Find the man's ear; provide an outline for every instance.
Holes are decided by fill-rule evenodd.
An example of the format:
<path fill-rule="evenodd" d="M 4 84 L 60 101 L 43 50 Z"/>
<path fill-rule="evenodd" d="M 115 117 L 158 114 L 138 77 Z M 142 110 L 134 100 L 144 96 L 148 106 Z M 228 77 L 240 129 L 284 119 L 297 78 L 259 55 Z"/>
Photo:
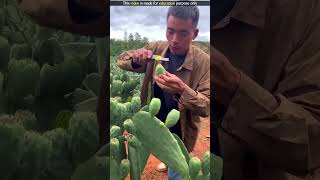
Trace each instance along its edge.
<path fill-rule="evenodd" d="M 193 40 L 196 39 L 197 35 L 198 37 L 199 29 L 198 28 L 194 30 L 193 39 Z"/>

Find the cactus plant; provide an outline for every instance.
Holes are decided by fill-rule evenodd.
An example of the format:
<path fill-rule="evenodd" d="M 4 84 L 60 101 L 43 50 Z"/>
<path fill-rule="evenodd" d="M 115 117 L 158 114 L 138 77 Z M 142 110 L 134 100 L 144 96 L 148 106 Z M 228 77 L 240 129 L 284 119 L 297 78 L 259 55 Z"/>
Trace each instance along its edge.
<path fill-rule="evenodd" d="M 50 178 L 50 179 L 69 180 L 71 177 L 74 169 L 71 160 L 69 152 L 68 145 L 67 133 L 64 129 L 60 128 L 58 128 L 50 131 L 44 132 L 44 136 L 52 142 L 53 149 L 50 158 L 50 162 L 46 172 Z"/>
<path fill-rule="evenodd" d="M 4 124 L 0 121 L 0 135 L 1 139 L 0 148 L 0 157 L 1 161 L 0 170 L 1 171 L 0 175 L 0 179 L 4 179 L 8 178 L 10 174 L 12 174 L 17 167 L 23 154 L 24 146 L 23 142 L 24 138 L 25 131 L 23 127 L 21 125 L 17 124 Z"/>
<path fill-rule="evenodd" d="M 75 165 L 82 163 L 95 153 L 98 147 L 99 142 L 97 121 L 95 113 L 83 112 L 75 112 L 71 118 L 70 121 L 68 132 L 68 143 L 72 156 Z"/>

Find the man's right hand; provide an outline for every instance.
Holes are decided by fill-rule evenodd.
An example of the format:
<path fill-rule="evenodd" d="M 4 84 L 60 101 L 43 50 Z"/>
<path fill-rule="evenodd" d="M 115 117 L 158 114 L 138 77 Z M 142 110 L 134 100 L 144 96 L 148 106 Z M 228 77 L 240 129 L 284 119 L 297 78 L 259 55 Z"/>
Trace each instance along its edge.
<path fill-rule="evenodd" d="M 146 60 L 152 58 L 152 56 L 153 52 L 150 50 L 146 50 L 148 49 L 140 48 L 142 49 L 138 49 L 134 51 L 133 52 L 133 62 L 136 64 L 140 65 L 144 64 Z"/>

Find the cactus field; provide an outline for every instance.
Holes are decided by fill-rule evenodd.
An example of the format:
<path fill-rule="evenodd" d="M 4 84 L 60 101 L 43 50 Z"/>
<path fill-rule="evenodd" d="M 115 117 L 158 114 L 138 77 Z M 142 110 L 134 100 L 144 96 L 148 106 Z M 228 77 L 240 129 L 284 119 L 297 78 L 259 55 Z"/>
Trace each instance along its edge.
<path fill-rule="evenodd" d="M 101 147 L 99 140 L 99 127 L 96 114 L 98 98 L 100 93 L 100 87 L 102 80 L 102 71 L 108 56 L 103 51 L 107 44 L 106 39 L 98 39 L 91 37 L 81 36 L 39 26 L 34 23 L 22 13 L 15 0 L 0 0 L 0 142 L 0 157 L 1 161 L 0 170 L 0 180 L 41 180 L 46 179 L 51 180 L 80 180 L 84 179 L 105 180 L 107 167 L 106 147 Z"/>

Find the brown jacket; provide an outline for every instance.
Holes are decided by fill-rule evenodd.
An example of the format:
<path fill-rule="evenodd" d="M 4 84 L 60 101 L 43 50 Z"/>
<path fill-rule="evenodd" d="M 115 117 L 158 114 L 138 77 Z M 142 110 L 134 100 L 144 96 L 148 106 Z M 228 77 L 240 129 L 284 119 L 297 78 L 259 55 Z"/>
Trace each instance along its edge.
<path fill-rule="evenodd" d="M 221 123 L 219 130 L 219 137 L 222 156 L 224 160 L 224 174 L 225 180 L 320 180 L 320 59 L 320 4 L 318 0 L 239 0 L 231 15 L 235 20 L 231 20 L 230 24 L 222 29 L 214 30 L 214 46 L 228 57 L 232 64 L 242 71 L 239 87 L 224 115 L 220 117 Z"/>
<path fill-rule="evenodd" d="M 187 148 L 190 152 L 193 150 L 198 134 L 200 126 L 200 116 L 204 117 L 209 115 L 210 111 L 210 66 L 209 55 L 204 52 L 197 47 L 190 44 L 190 47 L 181 69 L 176 72 L 176 75 L 186 83 L 189 87 L 184 91 L 179 99 L 175 98 L 178 102 L 179 110 L 181 114 L 180 120 L 183 140 Z M 122 69 L 139 73 L 145 73 L 141 91 L 141 101 L 144 106 L 147 102 L 148 86 L 151 81 L 152 85 L 154 82 L 153 76 L 156 64 L 152 61 L 149 62 L 136 69 L 132 67 L 132 51 L 123 52 L 118 58 L 117 65 Z M 157 42 L 148 44 L 144 48 L 151 50 L 156 54 L 164 57 L 168 49 L 168 43 L 163 41 L 159 41 Z M 165 68 L 166 64 L 164 64 Z"/>

